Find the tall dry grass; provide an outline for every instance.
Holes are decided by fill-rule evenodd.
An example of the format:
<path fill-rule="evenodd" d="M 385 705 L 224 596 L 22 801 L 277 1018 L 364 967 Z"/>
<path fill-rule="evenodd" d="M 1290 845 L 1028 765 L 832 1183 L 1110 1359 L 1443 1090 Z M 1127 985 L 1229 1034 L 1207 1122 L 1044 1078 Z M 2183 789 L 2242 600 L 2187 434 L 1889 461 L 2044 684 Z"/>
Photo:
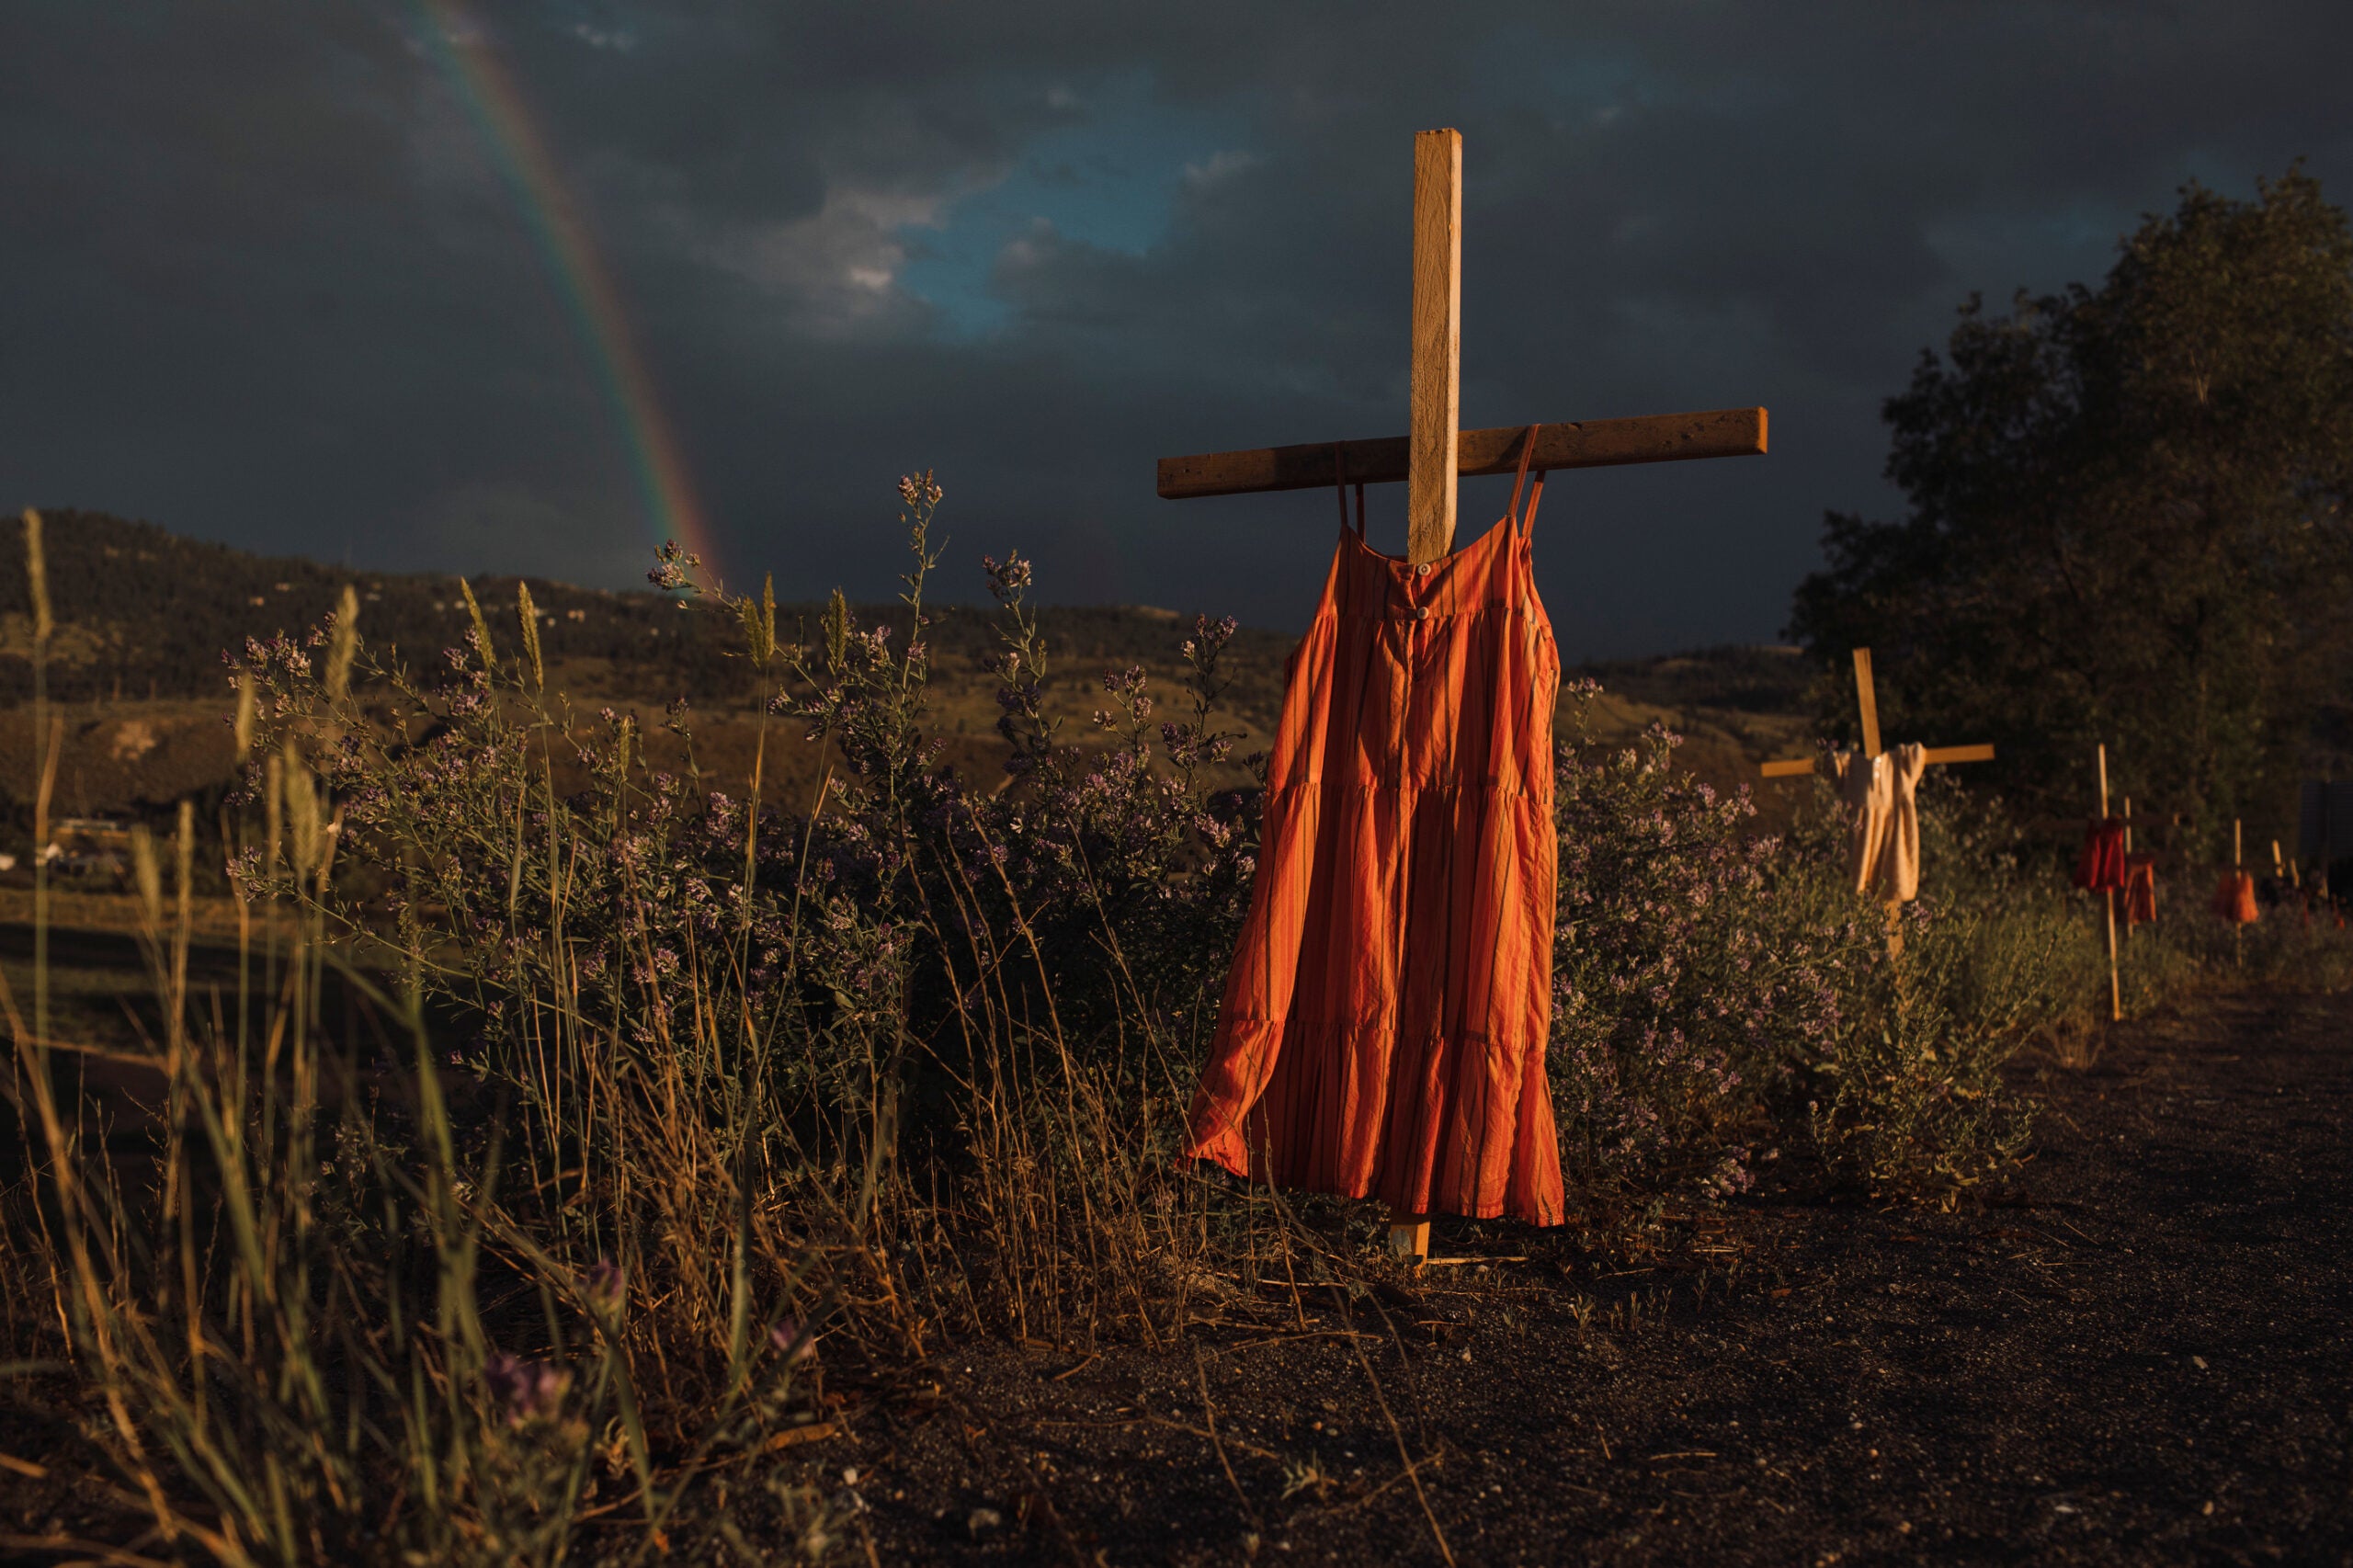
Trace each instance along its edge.
<path fill-rule="evenodd" d="M 6 1292 L 28 1375 L 53 1375 L 104 1411 L 90 1436 L 145 1520 L 127 1551 L 199 1551 L 222 1562 L 558 1562 L 589 1545 L 628 1558 L 733 1531 L 823 1559 L 863 1528 L 842 1488 L 738 1489 L 722 1510 L 706 1483 L 817 1421 L 826 1375 L 905 1366 L 970 1335 L 1165 1345 L 1185 1335 L 1200 1256 L 1272 1214 L 1174 1168 L 1188 1028 L 1127 965 L 1079 831 L 1064 835 L 1062 879 L 1017 807 L 942 822 L 921 738 L 921 650 L 892 655 L 838 609 L 815 651 L 780 643 L 772 599 L 727 601 L 779 717 L 831 734 L 841 779 L 797 812 L 705 796 L 647 767 L 632 719 L 573 715 L 548 688 L 528 590 L 504 634 L 469 592 L 472 631 L 438 683 L 369 661 L 350 597 L 316 638 L 247 647 L 234 719 L 250 785 L 225 833 L 240 924 L 235 994 L 200 994 L 188 983 L 195 824 L 134 848 L 157 1027 L 128 1062 L 153 1086 L 108 1104 L 76 1096 L 45 1011 L 6 1014 L 31 1158 L 6 1195 Z M 1060 970 L 1091 886 L 1105 983 L 1073 987 Z M 918 626 L 931 494 L 910 495 Z M 357 1030 L 324 1028 L 327 994 L 349 999 Z M 1058 1010 L 1084 991 L 1083 1027 Z"/>

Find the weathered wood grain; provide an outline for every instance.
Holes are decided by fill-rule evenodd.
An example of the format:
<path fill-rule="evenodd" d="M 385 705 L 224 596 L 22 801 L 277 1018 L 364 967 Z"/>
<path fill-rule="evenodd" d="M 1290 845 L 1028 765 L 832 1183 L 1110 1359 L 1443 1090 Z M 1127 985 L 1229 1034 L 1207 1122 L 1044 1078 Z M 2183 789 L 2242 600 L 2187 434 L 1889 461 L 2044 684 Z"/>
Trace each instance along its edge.
<path fill-rule="evenodd" d="M 1305 444 L 1160 459 L 1158 465 L 1158 494 L 1174 499 L 1331 487 L 1345 478 L 1350 483 L 1398 483 L 1408 480 L 1411 439 L 1394 437 Z M 1767 449 L 1767 410 L 1756 407 L 1543 425 L 1530 467 L 1557 470 L 1764 454 Z M 1456 461 L 1460 478 L 1514 472 L 1528 426 L 1460 431 Z"/>
<path fill-rule="evenodd" d="M 1457 130 L 1419 131 L 1415 142 L 1408 484 L 1408 560 L 1417 563 L 1435 560 L 1450 551 L 1456 523 L 1460 386 L 1462 137 Z"/>

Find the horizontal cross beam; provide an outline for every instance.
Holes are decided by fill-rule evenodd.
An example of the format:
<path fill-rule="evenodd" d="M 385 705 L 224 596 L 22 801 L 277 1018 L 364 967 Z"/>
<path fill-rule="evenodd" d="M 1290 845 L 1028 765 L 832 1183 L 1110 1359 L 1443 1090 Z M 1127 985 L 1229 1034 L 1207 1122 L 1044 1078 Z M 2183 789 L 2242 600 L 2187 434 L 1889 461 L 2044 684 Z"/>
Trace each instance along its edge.
<path fill-rule="evenodd" d="M 1995 760 L 1995 748 L 1990 743 L 1943 747 L 1927 748 L 1926 762 L 1932 765 L 1979 762 Z M 1768 778 L 1807 775 L 1816 771 L 1817 759 L 1806 758 L 1768 762 L 1762 765 L 1762 775 Z"/>
<path fill-rule="evenodd" d="M 1164 499 L 1180 499 L 1328 487 L 1338 483 L 1404 483 L 1409 472 L 1409 437 L 1403 437 L 1308 444 L 1163 459 L 1158 461 L 1158 494 Z M 1529 465 L 1540 471 L 1764 454 L 1767 449 L 1767 410 L 1752 408 L 1541 425 Z M 1460 432 L 1456 472 L 1463 477 L 1512 472 L 1518 465 L 1526 425 Z"/>

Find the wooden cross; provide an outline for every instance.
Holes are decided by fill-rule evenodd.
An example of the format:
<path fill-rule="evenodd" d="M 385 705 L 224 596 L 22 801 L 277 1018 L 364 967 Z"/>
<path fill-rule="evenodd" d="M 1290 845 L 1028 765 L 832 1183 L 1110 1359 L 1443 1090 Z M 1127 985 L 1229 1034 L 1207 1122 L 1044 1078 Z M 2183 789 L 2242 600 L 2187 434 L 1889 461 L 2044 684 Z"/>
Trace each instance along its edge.
<path fill-rule="evenodd" d="M 2029 831 L 2083 833 L 2113 824 L 2121 826 L 2128 867 L 2132 850 L 2135 827 L 2167 829 L 2188 825 L 2190 819 L 2182 813 L 2162 812 L 2144 805 L 2136 809 L 2131 795 L 2123 795 L 2121 813 L 2111 813 L 2109 773 L 2104 742 L 2096 745 L 2097 795 L 2096 814 L 2088 818 L 2070 817 L 2038 819 L 2026 824 Z M 2120 954 L 2115 906 L 2116 889 L 2105 889 L 2106 943 L 2109 963 L 2111 1023 L 2121 1020 Z M 2124 937 L 2129 940 L 2131 928 L 2128 922 Z"/>
<path fill-rule="evenodd" d="M 1469 430 L 1459 429 L 1461 201 L 1461 137 L 1455 130 L 1436 130 L 1415 136 L 1409 430 L 1404 436 L 1307 444 L 1160 459 L 1156 484 L 1162 498 L 1176 499 L 1404 482 L 1408 488 L 1408 561 L 1417 564 L 1436 560 L 1453 548 L 1459 477 L 1511 473 L 1518 463 L 1529 426 Z M 1542 425 L 1529 460 L 1532 468 L 1543 471 L 1763 454 L 1767 449 L 1767 410 L 1750 408 Z"/>
<path fill-rule="evenodd" d="M 1459 131 L 1444 128 L 1415 134 L 1409 417 L 1407 435 L 1161 459 L 1156 483 L 1162 498 L 1176 499 L 1358 485 L 1370 484 L 1404 482 L 1407 484 L 1408 561 L 1415 565 L 1434 562 L 1453 549 L 1459 477 L 1511 472 L 1520 461 L 1529 426 L 1463 431 L 1459 427 L 1461 227 L 1461 138 Z M 1767 412 L 1756 407 L 1632 418 L 1547 424 L 1540 426 L 1527 461 L 1540 471 L 1762 454 L 1767 449 Z M 1428 1215 L 1390 1215 L 1392 1252 L 1415 1265 L 1427 1256 Z"/>
<path fill-rule="evenodd" d="M 1867 766 L 1882 754 L 1870 648 L 1859 647 L 1853 651 L 1862 735 L 1862 759 Z M 1990 743 L 1926 748 L 1926 762 L 1933 766 L 1994 760 L 1995 749 Z M 1805 775 L 1816 770 L 1817 759 L 1808 758 L 1764 763 L 1762 775 L 1768 778 Z M 1900 914 L 1901 901 L 1890 901 L 1886 905 L 1889 925 L 1888 944 L 1892 956 L 1902 951 L 1901 933 L 1897 924 Z"/>
<path fill-rule="evenodd" d="M 1859 647 L 1852 653 L 1856 673 L 1862 734 L 1862 756 L 1867 762 L 1882 754 L 1870 648 Z M 1994 760 L 1995 749 L 1990 743 L 1927 748 L 1927 762 L 1932 765 L 1966 763 Z M 1816 770 L 1817 759 L 1804 758 L 1764 763 L 1761 773 L 1768 778 L 1806 775 Z"/>

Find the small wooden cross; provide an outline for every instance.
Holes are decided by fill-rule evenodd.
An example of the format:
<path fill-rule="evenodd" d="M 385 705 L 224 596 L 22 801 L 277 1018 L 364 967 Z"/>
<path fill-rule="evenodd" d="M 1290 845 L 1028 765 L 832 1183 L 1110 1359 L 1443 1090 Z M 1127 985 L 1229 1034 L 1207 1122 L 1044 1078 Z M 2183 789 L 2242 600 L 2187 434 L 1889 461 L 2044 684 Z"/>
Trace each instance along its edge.
<path fill-rule="evenodd" d="M 1862 733 L 1862 760 L 1868 765 L 1882 754 L 1870 648 L 1858 646 L 1853 653 Z M 1954 764 L 1994 760 L 1995 749 L 1991 743 L 1926 748 L 1926 762 L 1931 765 Z M 1817 759 L 1808 758 L 1764 763 L 1761 773 L 1768 778 L 1805 775 L 1816 770 Z M 1897 925 L 1901 901 L 1890 901 L 1886 905 L 1889 926 L 1888 946 L 1892 955 L 1902 950 L 1901 934 Z"/>
<path fill-rule="evenodd" d="M 1455 129 L 1421 131 L 1415 135 L 1409 427 L 1405 436 L 1161 459 L 1157 490 L 1162 498 L 1179 499 L 1358 484 L 1376 483 L 1406 482 L 1409 562 L 1432 562 L 1453 549 L 1459 477 L 1511 472 L 1521 459 L 1529 426 L 1465 431 L 1459 428 L 1461 223 L 1461 136 Z M 1767 447 L 1767 410 L 1751 408 L 1541 426 L 1527 459 L 1538 471 L 1762 454 Z M 1392 1251 L 1416 1265 L 1427 1256 L 1428 1215 L 1390 1215 Z"/>
<path fill-rule="evenodd" d="M 2136 810 L 2131 795 L 2123 796 L 2121 814 L 2111 814 L 2109 784 L 2105 744 L 2096 745 L 2097 795 L 2096 814 L 2088 818 L 2043 818 L 2026 824 L 2030 831 L 2087 832 L 2110 824 L 2120 824 L 2129 865 L 2135 828 L 2170 828 L 2187 825 L 2190 820 L 2181 813 L 2160 812 L 2144 804 Z M 2115 913 L 2116 889 L 2105 890 L 2107 950 L 2109 961 L 2111 1022 L 2121 1021 L 2119 940 Z"/>
<path fill-rule="evenodd" d="M 1852 653 L 1857 679 L 1862 733 L 1862 756 L 1868 762 L 1882 754 L 1870 648 L 1859 647 Z M 1927 762 L 1932 765 L 1989 761 L 1995 758 L 1995 748 L 1989 743 L 1927 748 Z M 1816 771 L 1817 759 L 1807 758 L 1768 762 L 1762 766 L 1762 775 L 1768 778 L 1800 776 Z"/>

